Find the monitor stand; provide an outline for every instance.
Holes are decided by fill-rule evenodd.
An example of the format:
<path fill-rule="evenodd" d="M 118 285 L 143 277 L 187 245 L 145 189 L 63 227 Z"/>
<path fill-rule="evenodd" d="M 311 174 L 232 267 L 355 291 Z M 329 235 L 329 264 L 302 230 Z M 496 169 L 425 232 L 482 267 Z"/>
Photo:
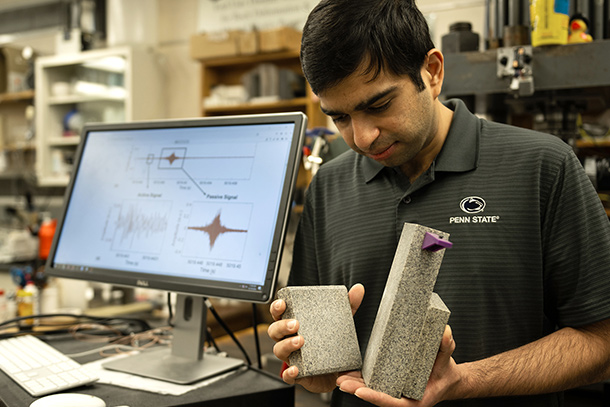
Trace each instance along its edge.
<path fill-rule="evenodd" d="M 171 348 L 161 348 L 143 351 L 137 354 L 107 362 L 102 365 L 104 368 L 180 384 L 188 384 L 208 378 L 236 369 L 245 364 L 242 360 L 203 353 L 207 322 L 207 308 L 204 303 L 203 297 L 178 294 L 177 299 L 172 342 Z"/>

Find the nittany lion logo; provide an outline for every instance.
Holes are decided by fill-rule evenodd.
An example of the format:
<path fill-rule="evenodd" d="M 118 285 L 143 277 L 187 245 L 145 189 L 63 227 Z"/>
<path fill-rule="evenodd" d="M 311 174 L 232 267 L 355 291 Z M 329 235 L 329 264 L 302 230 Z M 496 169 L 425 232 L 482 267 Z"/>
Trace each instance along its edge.
<path fill-rule="evenodd" d="M 472 214 L 481 212 L 485 209 L 486 203 L 482 198 L 474 196 L 470 196 L 472 197 L 467 197 L 463 199 L 460 203 L 460 209 L 466 213 Z"/>

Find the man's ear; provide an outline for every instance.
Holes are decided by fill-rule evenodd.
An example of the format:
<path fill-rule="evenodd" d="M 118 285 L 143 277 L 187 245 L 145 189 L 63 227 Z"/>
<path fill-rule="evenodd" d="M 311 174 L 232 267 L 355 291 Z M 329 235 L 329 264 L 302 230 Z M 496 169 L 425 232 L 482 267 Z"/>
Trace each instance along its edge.
<path fill-rule="evenodd" d="M 427 54 L 423 69 L 429 80 L 429 85 L 435 98 L 440 95 L 444 78 L 444 58 L 440 50 L 433 48 Z"/>

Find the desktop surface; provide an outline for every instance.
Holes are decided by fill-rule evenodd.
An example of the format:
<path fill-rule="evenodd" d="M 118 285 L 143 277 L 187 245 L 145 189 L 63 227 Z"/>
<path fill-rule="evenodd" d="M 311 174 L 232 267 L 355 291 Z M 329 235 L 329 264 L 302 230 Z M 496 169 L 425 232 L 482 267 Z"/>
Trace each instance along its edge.
<path fill-rule="evenodd" d="M 164 395 L 99 383 L 70 390 L 66 392 L 94 395 L 104 400 L 108 406 L 123 405 L 133 407 L 143 406 L 147 407 L 182 406 L 236 406 L 253 405 L 286 407 L 294 406 L 295 388 L 286 384 L 277 377 L 252 367 L 248 367 L 209 385 L 189 392 L 180 396 Z M 19 407 L 28 407 L 36 398 L 32 397 L 2 372 L 0 372 L 0 406 Z M 67 354 L 76 353 L 98 347 L 100 343 L 92 343 L 77 341 L 69 337 L 47 341 L 50 345 Z M 88 356 L 74 359 L 80 363 L 87 363 L 100 357 Z"/>

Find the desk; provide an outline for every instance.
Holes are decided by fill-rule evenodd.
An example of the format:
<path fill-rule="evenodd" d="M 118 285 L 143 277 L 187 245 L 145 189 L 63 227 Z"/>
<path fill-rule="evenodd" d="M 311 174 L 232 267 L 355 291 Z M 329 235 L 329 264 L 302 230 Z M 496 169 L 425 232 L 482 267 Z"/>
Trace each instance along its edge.
<path fill-rule="evenodd" d="M 249 406 L 289 407 L 294 406 L 295 391 L 294 387 L 286 384 L 278 378 L 266 372 L 251 367 L 243 371 L 239 371 L 222 380 L 179 396 L 162 395 L 103 384 L 95 384 L 70 390 L 68 392 L 82 393 L 98 396 L 104 400 L 108 407 L 123 405 L 135 407 L 195 406 L 214 407 L 238 406 L 243 407 Z M 0 371 L 0 406 L 15 407 L 28 407 L 35 399 Z M 47 342 L 66 354 L 79 352 L 99 346 L 99 344 L 91 344 L 66 338 Z M 81 363 L 86 363 L 96 358 L 89 357 L 75 359 Z"/>

